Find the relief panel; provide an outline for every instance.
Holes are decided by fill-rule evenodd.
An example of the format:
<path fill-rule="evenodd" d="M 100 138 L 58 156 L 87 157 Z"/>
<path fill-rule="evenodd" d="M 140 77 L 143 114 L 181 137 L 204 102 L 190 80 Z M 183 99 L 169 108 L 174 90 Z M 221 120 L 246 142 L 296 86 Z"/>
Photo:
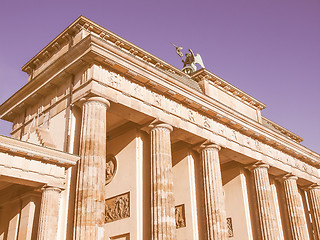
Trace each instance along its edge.
<path fill-rule="evenodd" d="M 106 185 L 111 182 L 116 173 L 117 169 L 117 161 L 114 155 L 108 155 L 106 161 L 106 178 L 105 183 Z"/>
<path fill-rule="evenodd" d="M 227 230 L 228 236 L 229 238 L 234 236 L 233 230 L 232 219 L 233 218 L 229 217 L 225 220 L 227 220 Z"/>
<path fill-rule="evenodd" d="M 105 200 L 105 222 L 107 223 L 111 222 L 130 217 L 130 191 L 126 193 L 122 194 Z"/>
<path fill-rule="evenodd" d="M 185 212 L 185 208 L 184 204 L 180 204 L 182 205 L 175 206 L 175 220 L 177 230 L 179 228 L 187 227 L 186 226 Z"/>

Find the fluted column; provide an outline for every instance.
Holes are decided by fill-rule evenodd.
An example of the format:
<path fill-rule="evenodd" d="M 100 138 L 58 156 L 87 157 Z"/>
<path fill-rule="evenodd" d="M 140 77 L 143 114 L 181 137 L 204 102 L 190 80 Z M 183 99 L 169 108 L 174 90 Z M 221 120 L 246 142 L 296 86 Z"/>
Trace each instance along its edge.
<path fill-rule="evenodd" d="M 203 175 L 204 182 L 205 204 L 206 219 L 208 240 L 218 240 L 227 239 L 227 226 L 226 219 L 225 202 L 222 183 L 221 174 L 219 155 L 219 151 L 221 148 L 217 145 L 210 143 L 206 143 L 202 145 L 200 150 L 202 163 Z"/>
<path fill-rule="evenodd" d="M 254 185 L 256 194 L 257 203 L 261 233 L 261 240 L 279 240 L 279 232 L 277 224 L 276 216 L 273 198 L 269 178 L 268 171 L 269 165 L 261 163 L 257 163 L 248 168 L 252 172 L 254 181 Z"/>
<path fill-rule="evenodd" d="M 289 218 L 291 234 L 293 240 L 300 240 L 309 239 L 308 236 L 308 232 L 305 218 L 303 208 L 302 201 L 299 192 L 297 184 L 297 177 L 291 174 L 286 174 L 282 179 L 286 203 Z"/>
<path fill-rule="evenodd" d="M 40 240 L 57 240 L 58 221 L 59 211 L 59 205 L 60 195 L 61 189 L 54 187 L 49 186 L 45 186 L 41 189 L 42 191 L 42 197 L 40 211 L 38 229 L 38 235 L 37 239 Z"/>
<path fill-rule="evenodd" d="M 315 240 L 320 240 L 320 186 L 316 186 L 311 186 L 309 189 L 308 193 L 310 209 L 311 214 L 312 218 L 312 222 L 314 234 L 315 236 Z"/>
<path fill-rule="evenodd" d="M 151 129 L 150 133 L 151 137 L 151 150 L 152 172 L 152 222 L 153 220 L 152 237 L 153 240 L 175 240 L 175 204 L 173 192 L 173 180 L 172 165 L 171 148 L 170 133 L 173 129 L 170 125 L 163 123 L 158 123 L 150 125 Z"/>
<path fill-rule="evenodd" d="M 75 220 L 75 234 L 74 239 L 81 240 L 86 240 L 91 239 L 98 240 L 103 238 L 103 229 L 105 210 L 104 195 L 106 160 L 106 111 L 110 104 L 106 99 L 99 97 L 92 97 L 85 100 L 82 106 L 82 120 L 80 146 L 80 161 L 78 165 L 76 197 Z"/>

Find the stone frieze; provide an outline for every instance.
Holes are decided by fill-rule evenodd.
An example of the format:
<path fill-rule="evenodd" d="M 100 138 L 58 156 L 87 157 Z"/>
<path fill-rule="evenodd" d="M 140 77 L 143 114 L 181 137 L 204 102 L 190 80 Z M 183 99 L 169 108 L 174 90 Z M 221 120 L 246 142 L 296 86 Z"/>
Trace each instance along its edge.
<path fill-rule="evenodd" d="M 169 113 L 177 116 L 183 120 L 194 124 L 201 128 L 206 129 L 217 135 L 223 137 L 227 140 L 238 144 L 243 147 L 249 148 L 266 156 L 300 170 L 316 177 L 319 178 L 318 169 L 296 158 L 256 139 L 252 138 L 221 123 L 220 123 L 200 112 L 190 108 L 180 103 L 169 98 L 163 94 L 157 93 L 137 83 L 131 81 L 119 74 L 105 69 L 101 66 L 94 65 L 94 71 L 98 71 L 99 81 L 125 94 L 138 99 L 146 103 Z"/>

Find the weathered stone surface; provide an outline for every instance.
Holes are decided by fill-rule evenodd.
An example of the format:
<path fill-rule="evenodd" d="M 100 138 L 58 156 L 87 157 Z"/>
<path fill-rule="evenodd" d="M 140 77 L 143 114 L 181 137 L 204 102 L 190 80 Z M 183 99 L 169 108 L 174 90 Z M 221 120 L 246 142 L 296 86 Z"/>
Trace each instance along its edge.
<path fill-rule="evenodd" d="M 172 163 L 171 150 L 170 133 L 173 129 L 170 125 L 162 123 L 157 123 L 150 126 L 152 128 L 150 132 L 151 138 L 151 150 L 152 172 L 152 201 L 153 223 L 152 240 L 174 240 L 176 228 L 175 221 L 175 204 L 173 192 L 173 186 Z"/>
<path fill-rule="evenodd" d="M 310 210 L 312 218 L 314 235 L 316 240 L 320 240 L 320 186 L 313 186 L 309 189 L 308 194 L 309 198 Z"/>
<path fill-rule="evenodd" d="M 261 239 L 266 240 L 279 240 L 279 230 L 277 226 L 274 204 L 271 189 L 268 172 L 269 165 L 258 163 L 253 165 L 248 169 L 252 171 L 253 176 L 257 202 L 258 209 L 259 219 L 261 234 Z"/>
<path fill-rule="evenodd" d="M 60 195 L 61 189 L 53 187 L 47 186 L 46 186 L 42 188 L 43 193 L 42 194 L 41 206 L 38 229 L 38 235 L 37 239 L 40 240 L 57 240 L 58 232 L 57 233 L 58 228 L 59 208 Z"/>
<path fill-rule="evenodd" d="M 292 239 L 297 240 L 304 239 L 308 239 L 307 227 L 306 222 L 304 215 L 303 207 L 301 199 L 297 185 L 297 177 L 291 174 L 288 174 L 283 177 L 283 186 L 284 190 L 287 209 L 289 217 L 290 226 Z"/>
<path fill-rule="evenodd" d="M 78 167 L 76 202 L 75 215 L 75 239 L 79 240 L 94 239 L 100 239 L 99 228 L 102 229 L 104 221 L 104 213 L 105 209 L 104 200 L 104 194 L 106 162 L 106 111 L 109 106 L 109 102 L 101 97 L 91 97 L 93 98 L 86 99 L 82 106 L 82 122 L 81 131 L 80 154 L 81 158 Z"/>
<path fill-rule="evenodd" d="M 214 144 L 203 144 L 201 147 L 201 155 L 203 171 L 204 186 L 205 198 L 205 207 L 207 228 L 208 240 L 214 240 L 227 239 L 227 228 L 225 207 L 224 196 L 222 185 L 220 165 L 219 157 L 219 153 L 220 147 Z"/>

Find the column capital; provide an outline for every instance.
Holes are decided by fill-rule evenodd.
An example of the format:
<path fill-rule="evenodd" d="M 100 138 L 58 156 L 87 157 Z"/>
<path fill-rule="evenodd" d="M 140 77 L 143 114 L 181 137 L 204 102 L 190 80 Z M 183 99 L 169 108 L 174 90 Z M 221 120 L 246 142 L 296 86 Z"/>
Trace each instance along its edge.
<path fill-rule="evenodd" d="M 43 192 L 44 191 L 56 191 L 60 193 L 62 190 L 61 188 L 48 185 L 44 185 L 40 190 Z"/>
<path fill-rule="evenodd" d="M 253 171 L 254 169 L 261 168 L 267 168 L 267 170 L 270 166 L 267 164 L 261 161 L 257 161 L 259 162 L 256 162 L 252 164 L 246 165 L 248 166 L 244 167 L 250 171 Z"/>
<path fill-rule="evenodd" d="M 153 121 L 147 126 L 147 127 L 150 132 L 152 129 L 159 128 L 165 128 L 169 130 L 171 132 L 173 131 L 173 127 L 169 124 L 157 119 Z"/>
<path fill-rule="evenodd" d="M 287 173 L 287 174 L 282 175 L 276 178 L 276 180 L 281 181 L 279 182 L 283 182 L 287 180 L 298 180 L 298 177 L 295 175 L 291 173 Z"/>
<path fill-rule="evenodd" d="M 303 187 L 302 190 L 306 191 L 315 190 L 320 190 L 320 185 L 315 183 L 308 185 Z"/>
<path fill-rule="evenodd" d="M 221 146 L 217 144 L 212 141 L 208 140 L 206 140 L 206 141 L 196 146 L 194 149 L 199 152 L 203 151 L 203 150 L 211 148 L 216 149 L 219 151 L 221 150 Z"/>
<path fill-rule="evenodd" d="M 83 106 L 84 103 L 89 102 L 98 102 L 105 105 L 108 109 L 110 106 L 110 101 L 105 98 L 101 96 L 86 96 L 88 97 L 84 97 L 79 100 L 79 105 L 82 106 Z"/>

